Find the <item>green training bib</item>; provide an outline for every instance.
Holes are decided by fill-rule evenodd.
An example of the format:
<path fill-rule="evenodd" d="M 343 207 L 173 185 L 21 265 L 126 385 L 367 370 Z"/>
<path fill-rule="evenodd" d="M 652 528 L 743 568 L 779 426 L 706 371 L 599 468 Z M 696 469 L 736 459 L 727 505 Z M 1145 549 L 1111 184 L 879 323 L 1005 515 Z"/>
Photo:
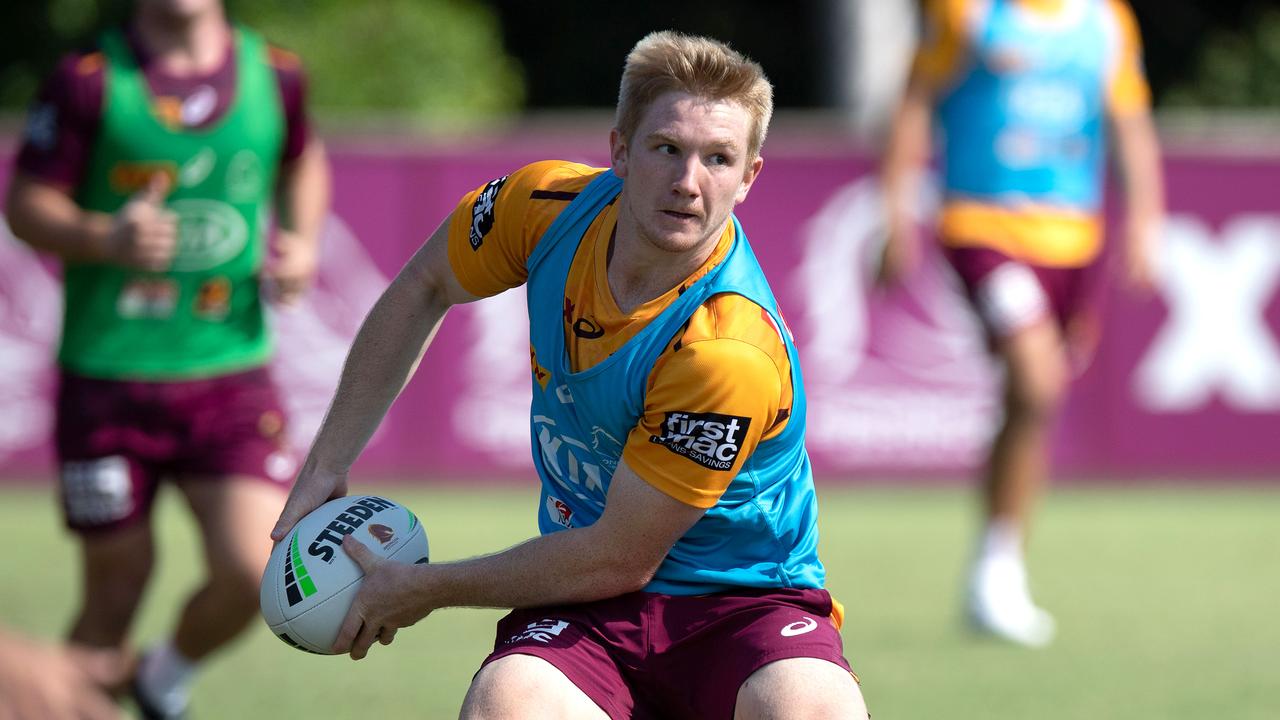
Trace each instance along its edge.
<path fill-rule="evenodd" d="M 101 263 L 66 263 L 64 324 L 58 362 L 65 370 L 90 377 L 155 380 L 210 377 L 266 364 L 272 348 L 259 289 L 259 274 L 265 253 L 265 230 L 285 133 L 282 102 L 263 38 L 239 27 L 235 31 L 236 94 L 225 114 L 209 127 L 191 129 L 163 121 L 134 55 L 120 31 L 107 32 L 101 45 L 106 61 L 102 124 L 76 201 L 85 209 L 113 214 L 157 172 L 167 173 L 172 181 L 166 207 L 178 216 L 178 250 L 170 271 L 154 274 Z"/>

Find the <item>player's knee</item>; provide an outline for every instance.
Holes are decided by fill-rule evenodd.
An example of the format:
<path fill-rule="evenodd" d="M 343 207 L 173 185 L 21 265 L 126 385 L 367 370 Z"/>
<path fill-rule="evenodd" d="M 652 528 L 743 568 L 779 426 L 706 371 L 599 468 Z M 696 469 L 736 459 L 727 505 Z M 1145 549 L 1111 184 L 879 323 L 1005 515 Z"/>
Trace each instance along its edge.
<path fill-rule="evenodd" d="M 735 720 L 762 720 L 766 718 L 786 717 L 801 720 L 865 720 L 868 716 L 858 684 L 848 672 L 833 663 L 813 658 L 792 658 L 771 663 L 754 672 L 739 689 L 735 712 Z"/>
<path fill-rule="evenodd" d="M 510 655 L 494 661 L 482 668 L 473 681 L 466 696 L 460 716 L 461 720 L 496 720 L 542 718 L 572 718 L 607 717 L 556 668 L 541 658 L 525 655 Z"/>
<path fill-rule="evenodd" d="M 243 607 L 253 609 L 258 608 L 260 584 L 265 563 L 258 562 L 256 558 L 230 553 L 209 552 L 211 558 L 207 567 L 209 587 L 218 595 L 223 602 L 231 603 L 238 608 Z"/>
<path fill-rule="evenodd" d="M 1006 403 L 1006 412 L 1010 420 L 1028 423 L 1048 423 L 1057 415 L 1064 401 L 1069 380 L 1065 367 L 1059 368 L 1052 362 L 1047 361 L 1044 365 L 1027 372 L 1015 374 L 1010 378 Z"/>

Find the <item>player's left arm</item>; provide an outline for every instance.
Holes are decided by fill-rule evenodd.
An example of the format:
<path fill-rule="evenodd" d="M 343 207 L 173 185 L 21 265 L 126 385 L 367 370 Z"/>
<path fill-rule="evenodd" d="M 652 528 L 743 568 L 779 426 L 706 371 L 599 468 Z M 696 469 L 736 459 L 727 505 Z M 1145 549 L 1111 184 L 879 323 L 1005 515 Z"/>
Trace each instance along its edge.
<path fill-rule="evenodd" d="M 1136 289 L 1150 289 L 1154 282 L 1154 265 L 1165 208 L 1163 181 L 1158 138 L 1151 112 L 1150 91 L 1143 72 L 1141 42 L 1136 22 L 1127 4 L 1114 0 L 1110 4 L 1116 21 L 1119 46 L 1114 67 L 1109 79 L 1107 103 L 1117 166 L 1126 200 L 1126 213 L 1124 231 L 1127 280 Z"/>
<path fill-rule="evenodd" d="M 295 55 L 272 49 L 271 56 L 280 90 L 285 114 L 286 135 L 275 195 L 276 233 L 272 243 L 272 256 L 266 272 L 276 301 L 287 304 L 295 302 L 311 283 L 319 267 L 319 236 L 331 201 L 331 172 L 324 143 L 312 130 L 306 112 L 306 91 L 305 76 Z"/>
<path fill-rule="evenodd" d="M 639 590 L 648 585 L 672 546 L 703 516 L 705 509 L 684 504 L 652 486 L 622 462 L 612 476 L 602 517 L 594 524 L 537 537 L 493 555 L 454 562 L 414 565 L 380 560 L 354 538 L 344 539 L 344 548 L 365 571 L 365 579 L 337 637 L 333 650 L 362 659 L 376 639 L 388 645 L 398 628 L 410 626 L 436 609 L 447 607 L 528 607 L 593 601 Z"/>

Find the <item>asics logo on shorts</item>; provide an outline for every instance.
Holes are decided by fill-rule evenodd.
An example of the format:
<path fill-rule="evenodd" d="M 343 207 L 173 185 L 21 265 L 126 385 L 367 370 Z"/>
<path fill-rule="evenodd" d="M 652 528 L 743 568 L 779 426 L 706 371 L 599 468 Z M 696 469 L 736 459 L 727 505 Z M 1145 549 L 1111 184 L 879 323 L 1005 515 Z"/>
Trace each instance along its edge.
<path fill-rule="evenodd" d="M 550 642 L 570 626 L 567 621 L 548 619 L 544 619 L 528 624 L 524 631 L 511 637 L 506 644 L 510 644 L 530 640 L 546 643 Z"/>
<path fill-rule="evenodd" d="M 784 637 L 792 637 L 805 634 L 810 632 L 817 628 L 817 621 L 812 618 L 804 617 L 802 620 L 788 624 L 780 630 L 780 634 Z"/>

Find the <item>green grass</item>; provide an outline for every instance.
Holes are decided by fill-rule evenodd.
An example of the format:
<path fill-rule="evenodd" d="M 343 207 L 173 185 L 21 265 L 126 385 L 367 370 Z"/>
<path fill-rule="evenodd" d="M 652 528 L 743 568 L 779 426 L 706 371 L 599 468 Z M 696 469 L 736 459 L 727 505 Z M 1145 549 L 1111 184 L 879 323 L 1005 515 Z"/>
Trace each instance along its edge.
<path fill-rule="evenodd" d="M 1084 489 L 1055 492 L 1042 507 L 1031 549 L 1033 583 L 1038 599 L 1058 616 L 1060 639 L 1047 650 L 1031 651 L 974 638 L 965 632 L 959 613 L 959 589 L 974 530 L 972 497 L 962 490 L 822 489 L 822 550 L 832 591 L 847 607 L 846 654 L 862 678 L 864 692 L 877 719 L 945 718 L 1089 719 L 1276 718 L 1280 708 L 1280 489 L 1272 488 Z M 286 647 L 261 627 L 208 666 L 195 693 L 200 718 L 454 718 L 470 677 L 491 646 L 497 611 L 445 610 L 400 633 L 391 648 L 376 647 L 366 661 L 307 655 Z M 0 621 L 44 637 L 58 637 L 76 603 L 76 548 L 61 528 L 50 493 L 36 489 L 0 491 Z M 534 531 L 533 490 L 478 491 L 403 485 L 380 489 L 415 510 L 429 532 L 433 559 L 454 559 L 497 549 L 522 540 Z M 137 629 L 143 641 L 161 636 L 200 567 L 195 535 L 179 501 L 165 496 L 158 513 L 161 559 Z"/>

